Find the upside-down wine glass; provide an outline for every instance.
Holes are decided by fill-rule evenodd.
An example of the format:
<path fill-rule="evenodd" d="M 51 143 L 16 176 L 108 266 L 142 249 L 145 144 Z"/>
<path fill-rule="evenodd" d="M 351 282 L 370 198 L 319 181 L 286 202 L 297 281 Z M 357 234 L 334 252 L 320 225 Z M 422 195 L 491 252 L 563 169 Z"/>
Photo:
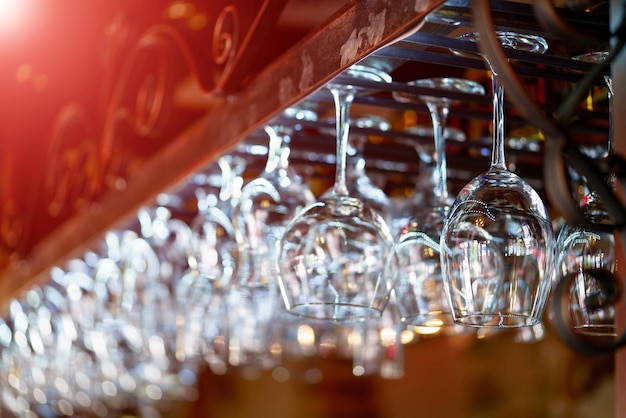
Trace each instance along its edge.
<path fill-rule="evenodd" d="M 346 183 L 346 154 L 349 130 L 349 108 L 359 87 L 331 81 L 327 86 L 334 98 L 336 113 L 337 159 L 335 183 L 330 196 L 308 206 L 287 227 L 280 243 L 279 260 L 279 280 L 280 288 L 287 311 L 304 317 L 334 320 L 361 320 L 374 317 L 380 317 L 389 297 L 392 285 L 383 275 L 384 261 L 392 241 L 391 234 L 383 217 L 362 201 L 350 195 Z M 391 77 L 377 69 L 357 64 L 346 70 L 346 75 L 371 81 L 390 82 Z"/>
<path fill-rule="evenodd" d="M 454 321 L 459 324 L 478 327 L 511 327 L 532 326 L 540 322 L 549 292 L 552 274 L 554 245 L 552 228 L 547 209 L 536 191 L 520 177 L 506 168 L 504 146 L 504 117 L 503 90 L 496 73 L 487 59 L 482 57 L 491 69 L 493 92 L 493 144 L 491 165 L 489 170 L 470 181 L 459 193 L 445 221 L 441 237 L 441 258 L 445 289 L 452 310 Z M 509 32 L 497 32 L 500 42 L 506 47 L 541 53 L 547 49 L 547 42 L 540 37 Z M 470 41 L 480 41 L 478 33 L 471 33 L 459 38 Z"/>
<path fill-rule="evenodd" d="M 574 226 L 564 225 L 559 232 L 556 246 L 558 253 L 556 267 L 557 273 L 563 277 L 572 274 L 576 275 L 570 286 L 570 314 L 575 332 L 585 335 L 612 338 L 616 336 L 615 309 L 612 291 L 604 286 L 592 275 L 587 273 L 587 269 L 602 269 L 614 274 L 617 265 L 616 260 L 615 236 L 610 232 L 596 231 Z M 585 218 L 597 224 L 611 224 L 610 216 L 595 192 L 590 191 L 579 201 L 579 206 Z M 596 159 L 605 158 L 611 154 L 613 141 L 612 128 L 610 123 L 607 147 L 583 151 L 589 156 Z M 609 52 L 599 51 L 576 56 L 575 59 L 592 63 L 600 63 L 605 59 Z M 611 76 L 604 76 L 608 89 L 609 112 L 611 117 L 613 90 Z M 611 184 L 613 179 L 609 177 L 607 181 Z"/>
<path fill-rule="evenodd" d="M 364 155 L 365 146 L 368 139 L 367 135 L 354 132 L 349 135 L 348 141 L 346 163 L 346 184 L 350 195 L 359 199 L 383 216 L 385 220 L 389 220 L 391 213 L 391 203 L 384 191 L 374 183 L 366 171 L 366 163 Z M 359 117 L 350 119 L 351 126 L 362 128 L 377 129 L 383 131 L 389 130 L 391 126 L 389 122 L 380 116 L 374 115 L 365 115 Z M 331 196 L 334 188 L 331 188 L 322 195 L 322 199 Z"/>
<path fill-rule="evenodd" d="M 290 144 L 294 129 L 286 124 L 271 123 L 264 128 L 269 137 L 268 157 L 263 173 L 257 178 L 245 185 L 242 191 L 240 200 L 234 209 L 233 218 L 235 227 L 242 250 L 242 270 L 239 277 L 243 286 L 255 286 L 267 284 L 276 284 L 276 253 L 278 244 L 287 225 L 302 209 L 315 201 L 315 197 L 309 188 L 289 165 Z M 302 108 L 292 107 L 285 110 L 284 115 L 297 119 L 314 121 L 318 118 L 314 111 Z"/>
<path fill-rule="evenodd" d="M 305 207 L 316 200 L 310 189 L 289 165 L 290 143 L 295 127 L 283 122 L 272 122 L 264 128 L 269 137 L 268 155 L 265 168 L 261 175 L 244 186 L 240 199 L 233 211 L 234 226 L 241 248 L 240 270 L 236 285 L 231 291 L 232 302 L 231 317 L 231 346 L 237 345 L 230 358 L 231 363 L 247 369 L 244 373 L 255 373 L 259 366 L 264 369 L 275 367 L 281 358 L 277 355 L 279 347 L 272 348 L 271 330 L 272 322 L 277 321 L 284 310 L 281 305 L 277 279 L 277 255 L 279 242 L 287 225 Z M 294 124 L 299 120 L 315 121 L 317 117 L 315 112 L 304 107 L 293 106 L 285 110 L 284 115 L 294 119 Z"/>
<path fill-rule="evenodd" d="M 444 133 L 450 106 L 459 101 L 448 97 L 429 95 L 410 92 L 396 91 L 393 96 L 398 102 L 412 103 L 423 102 L 427 105 L 432 119 L 435 154 L 434 155 L 435 168 L 432 172 L 433 191 L 412 216 L 392 248 L 386 268 L 386 274 L 394 278 L 400 316 L 404 323 L 426 328 L 425 333 L 433 333 L 443 329 L 444 332 L 451 333 L 458 329 L 453 322 L 449 304 L 445 294 L 441 269 L 439 241 L 444 222 L 453 199 L 448 194 Z M 485 95 L 483 86 L 472 80 L 445 77 L 422 79 L 407 83 L 409 86 L 436 89 L 446 92 Z"/>
<path fill-rule="evenodd" d="M 188 248 L 188 269 L 178 282 L 175 291 L 177 316 L 176 345 L 176 359 L 182 363 L 201 364 L 205 362 L 216 375 L 226 373 L 228 358 L 228 323 L 227 294 L 238 271 L 239 246 L 231 219 L 231 201 L 233 196 L 238 194 L 237 186 L 245 164 L 240 158 L 230 155 L 222 155 L 217 162 L 220 174 L 220 183 L 218 191 L 212 193 L 204 182 L 196 182 L 197 188 L 195 192 L 198 206 L 198 213 L 190 223 L 191 235 Z"/>
<path fill-rule="evenodd" d="M 420 137 L 431 139 L 431 144 L 426 144 L 411 138 L 397 138 L 396 142 L 411 146 L 415 151 L 418 156 L 418 174 L 416 182 L 410 195 L 394 199 L 392 220 L 392 230 L 394 237 L 398 237 L 409 221 L 415 212 L 422 210 L 424 201 L 432 201 L 432 196 L 434 188 L 435 178 L 434 172 L 436 168 L 435 160 L 434 141 L 434 131 L 431 120 L 431 125 L 421 125 L 411 126 L 405 129 L 406 133 Z M 453 127 L 447 126 L 444 130 L 444 141 L 464 142 L 467 139 L 465 133 L 461 130 Z"/>

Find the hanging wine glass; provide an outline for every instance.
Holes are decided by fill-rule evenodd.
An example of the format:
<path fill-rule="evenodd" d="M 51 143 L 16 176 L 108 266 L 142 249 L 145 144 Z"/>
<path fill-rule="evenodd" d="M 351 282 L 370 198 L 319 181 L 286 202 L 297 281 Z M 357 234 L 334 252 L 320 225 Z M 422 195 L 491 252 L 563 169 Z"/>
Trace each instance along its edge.
<path fill-rule="evenodd" d="M 405 197 L 400 197 L 394 204 L 394 209 L 392 217 L 392 232 L 396 238 L 408 224 L 413 215 L 418 212 L 424 210 L 424 202 L 428 202 L 433 200 L 433 193 L 437 176 L 435 173 L 436 167 L 434 142 L 430 144 L 426 144 L 410 139 L 406 140 L 398 139 L 396 141 L 413 147 L 418 157 L 418 174 L 416 183 L 411 194 Z M 445 126 L 443 130 L 444 141 L 465 142 L 466 136 L 462 130 L 449 126 Z M 434 138 L 434 130 L 432 124 L 428 126 L 417 125 L 409 127 L 404 131 L 410 134 L 426 138 Z"/>
<path fill-rule="evenodd" d="M 600 144 L 597 146 L 581 146 L 581 151 L 590 158 L 597 159 L 607 158 L 612 153 L 614 140 L 612 131 L 613 121 L 612 102 L 613 104 L 614 91 L 612 77 L 608 74 L 603 76 L 607 89 L 607 97 L 609 109 L 609 133 L 607 142 L 604 144 Z M 573 57 L 574 60 L 586 62 L 593 64 L 599 64 L 605 61 L 609 54 L 609 51 L 596 51 L 578 55 Z"/>
<path fill-rule="evenodd" d="M 229 331 L 227 294 L 237 274 L 239 258 L 239 245 L 232 220 L 232 209 L 239 197 L 245 160 L 239 157 L 227 154 L 222 156 L 204 172 L 192 178 L 197 202 L 198 214 L 190 221 L 191 236 L 188 247 L 188 269 L 177 284 L 175 290 L 177 323 L 176 336 L 176 360 L 199 367 L 205 362 L 215 374 L 223 374 L 227 371 Z M 219 170 L 218 187 L 214 190 L 215 185 L 210 180 L 216 166 Z"/>
<path fill-rule="evenodd" d="M 584 228 L 566 225 L 560 229 L 556 244 L 557 252 L 556 272 L 562 277 L 575 274 L 569 290 L 570 298 L 570 311 L 573 329 L 580 334 L 612 338 L 616 336 L 614 294 L 593 275 L 588 273 L 588 269 L 602 269 L 614 274 L 617 266 L 617 258 L 614 235 L 610 232 L 588 230 Z M 579 202 L 579 207 L 585 218 L 599 225 L 611 225 L 610 215 L 595 192 L 589 190 Z M 611 155 L 613 140 L 611 125 L 610 123 L 607 147 L 583 148 L 583 152 L 593 159 L 603 159 Z M 606 59 L 608 52 L 600 51 L 576 56 L 575 59 L 592 63 L 599 63 Z M 613 89 L 611 76 L 604 76 L 608 89 L 609 111 L 611 116 Z M 609 175 L 608 182 L 612 185 L 613 179 Z"/>
<path fill-rule="evenodd" d="M 365 146 L 368 140 L 367 135 L 355 133 L 349 135 L 346 155 L 346 184 L 349 195 L 357 198 L 383 216 L 386 221 L 389 221 L 391 216 L 391 203 L 388 197 L 383 190 L 374 183 L 366 171 L 366 163 L 364 155 Z M 389 130 L 391 127 L 390 123 L 382 117 L 375 115 L 368 115 L 350 119 L 350 124 L 355 127 L 381 130 L 382 131 Z M 329 188 L 321 197 L 321 200 L 331 196 L 333 192 L 333 188 Z"/>
<path fill-rule="evenodd" d="M 162 402 L 164 392 L 173 397 L 185 397 L 185 385 L 179 380 L 180 364 L 175 361 L 175 325 L 166 318 L 175 313 L 173 289 L 179 277 L 174 273 L 181 270 L 177 264 L 184 263 L 186 252 L 183 243 L 191 235 L 182 223 L 174 222 L 186 232 L 178 234 L 167 209 L 159 206 L 140 209 L 138 213 L 138 225 L 132 225 L 140 231 L 141 235 L 130 230 L 117 231 L 115 239 L 107 243 L 112 245 L 110 256 L 120 267 L 123 286 L 120 313 L 117 319 L 119 337 L 118 346 L 125 347 L 123 362 L 129 368 L 116 371 L 114 380 L 107 379 L 118 386 L 109 393 L 132 394 L 138 408 L 151 408 L 153 404 Z"/>
<path fill-rule="evenodd" d="M 106 233 L 101 246 L 98 250 L 99 260 L 94 264 L 93 271 L 95 286 L 94 290 L 99 306 L 103 308 L 96 311 L 96 319 L 99 325 L 99 334 L 105 338 L 105 344 L 95 344 L 99 349 L 97 356 L 100 362 L 108 364 L 115 364 L 119 374 L 129 376 L 129 380 L 135 380 L 129 374 L 133 365 L 131 359 L 138 355 L 142 348 L 139 336 L 139 305 L 136 299 L 135 286 L 137 279 L 149 270 L 147 266 L 153 266 L 151 252 L 144 253 L 137 251 L 142 243 L 135 232 L 130 230 L 113 230 Z"/>
<path fill-rule="evenodd" d="M 278 244 L 287 225 L 303 208 L 314 202 L 315 197 L 308 187 L 289 165 L 290 144 L 294 129 L 283 124 L 270 124 L 264 128 L 270 139 L 266 165 L 262 174 L 243 188 L 240 200 L 234 209 L 233 217 L 235 229 L 241 246 L 241 259 L 240 285 L 248 287 L 276 283 L 276 255 Z M 317 115 L 311 110 L 292 107 L 284 111 L 286 116 L 304 120 L 317 120 Z"/>
<path fill-rule="evenodd" d="M 19 332 L 14 325 L 13 314 L 10 314 L 9 317 L 0 319 L 0 369 L 2 373 L 0 376 L 0 389 L 1 393 L 0 402 L 0 410 L 3 414 L 11 414 L 18 417 L 20 413 L 31 412 L 28 408 L 28 402 L 23 394 L 28 391 L 28 387 L 26 383 L 22 378 L 23 362 L 19 347 L 15 340 L 16 333 Z M 9 307 L 14 303 L 11 300 Z M 23 340 L 22 334 L 19 338 Z M 22 346 L 23 342 L 18 343 Z"/>
<path fill-rule="evenodd" d="M 441 271 L 439 240 L 442 228 L 452 201 L 448 193 L 444 135 L 450 105 L 457 102 L 449 98 L 398 91 L 394 93 L 395 99 L 401 102 L 415 103 L 421 101 L 425 102 L 429 109 L 433 124 L 435 156 L 434 156 L 435 168 L 432 172 L 433 191 L 413 215 L 393 246 L 386 267 L 386 274 L 395 281 L 398 298 L 398 308 L 403 322 L 420 327 L 455 329 L 449 305 L 445 295 Z M 450 92 L 483 95 L 485 89 L 475 81 L 456 78 L 430 78 L 409 82 L 410 86 L 438 89 Z"/>
<path fill-rule="evenodd" d="M 239 255 L 239 244 L 231 217 L 232 213 L 231 205 L 233 198 L 240 194 L 235 190 L 240 178 L 243 164 L 236 158 L 229 155 L 219 157 L 217 164 L 221 172 L 220 179 L 221 184 L 217 193 L 210 193 L 205 184 L 198 184 L 195 191 L 198 213 L 190 222 L 191 236 L 187 246 L 189 267 L 216 281 L 216 285 L 225 288 L 233 281 L 237 274 Z"/>
<path fill-rule="evenodd" d="M 546 208 L 537 192 L 521 178 L 507 169 L 504 154 L 504 116 L 503 89 L 496 74 L 492 68 L 494 134 L 491 166 L 488 171 L 476 177 L 461 190 L 450 210 L 441 235 L 441 258 L 445 289 L 453 314 L 454 321 L 458 324 L 481 327 L 510 327 L 531 326 L 540 322 L 549 292 L 553 265 L 553 234 L 550 219 Z M 508 32 L 498 32 L 501 43 L 506 47 L 541 53 L 547 49 L 547 42 L 539 37 Z M 469 41 L 479 41 L 479 35 L 475 33 L 460 37 Z"/>
<path fill-rule="evenodd" d="M 190 221 L 191 236 L 187 247 L 189 267 L 176 286 L 175 293 L 177 322 L 176 337 L 176 359 L 182 363 L 200 364 L 205 361 L 214 373 L 221 374 L 226 373 L 228 332 L 225 293 L 233 280 L 237 272 L 239 247 L 230 216 L 232 212 L 231 203 L 240 173 L 235 157 L 225 155 L 220 157 L 215 165 L 219 168 L 219 186 L 213 194 L 210 189 L 210 181 L 202 176 L 196 176 L 192 181 L 195 186 L 198 214 Z M 213 165 L 202 174 L 208 176 Z"/>
<path fill-rule="evenodd" d="M 231 336 L 230 344 L 233 354 L 230 358 L 231 363 L 246 369 L 244 373 L 252 374 L 257 366 L 266 369 L 275 367 L 280 357 L 270 347 L 270 329 L 272 322 L 277 320 L 283 310 L 280 304 L 276 265 L 278 244 L 288 223 L 305 207 L 314 201 L 315 197 L 308 187 L 289 165 L 290 144 L 295 128 L 283 123 L 272 123 L 264 128 L 269 137 L 268 157 L 264 171 L 261 175 L 244 186 L 240 199 L 233 211 L 234 225 L 240 247 L 240 269 L 236 285 L 230 290 Z M 298 120 L 314 121 L 318 117 L 312 110 L 302 107 L 292 107 L 284 110 L 284 116 Z"/>
<path fill-rule="evenodd" d="M 176 289 L 188 266 L 188 244 L 191 240 L 192 232 L 188 225 L 174 214 L 180 210 L 178 199 L 171 195 L 163 195 L 158 198 L 162 203 L 142 208 L 138 212 L 138 216 L 141 237 L 149 247 L 142 250 L 157 257 L 153 260 L 154 276 L 142 283 L 137 281 L 135 289 L 141 301 L 141 329 L 145 356 L 142 360 L 141 367 L 137 368 L 142 383 L 145 382 L 147 399 L 151 398 L 150 389 L 157 388 L 173 397 L 178 396 L 177 390 L 183 388 L 178 375 L 184 365 L 176 361 L 177 323 L 168 319 L 177 311 Z"/>
<path fill-rule="evenodd" d="M 357 198 L 350 195 L 346 183 L 346 156 L 349 128 L 349 109 L 358 87 L 331 82 L 327 87 L 333 95 L 336 107 L 337 169 L 332 195 L 307 207 L 288 226 L 280 243 L 279 262 L 279 282 L 286 309 L 290 312 L 305 317 L 336 320 L 356 320 L 373 317 L 379 317 L 387 302 L 393 284 L 382 275 L 385 257 L 393 239 L 383 217 Z M 390 76 L 376 69 L 355 64 L 345 72 L 349 76 L 382 82 L 390 82 Z"/>

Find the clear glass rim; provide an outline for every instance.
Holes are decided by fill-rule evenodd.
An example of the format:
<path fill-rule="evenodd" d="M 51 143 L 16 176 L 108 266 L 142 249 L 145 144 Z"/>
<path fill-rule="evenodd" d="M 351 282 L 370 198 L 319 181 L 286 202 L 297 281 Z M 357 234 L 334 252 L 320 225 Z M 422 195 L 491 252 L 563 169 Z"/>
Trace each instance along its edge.
<path fill-rule="evenodd" d="M 539 324 L 542 320 L 530 314 L 508 313 L 491 314 L 493 313 L 473 313 L 475 314 L 459 315 L 454 315 L 454 322 L 459 325 L 467 326 L 477 328 L 513 328 L 530 327 Z"/>
<path fill-rule="evenodd" d="M 571 58 L 578 61 L 588 62 L 591 63 L 595 63 L 595 64 L 603 62 L 607 57 L 610 53 L 607 51 L 593 51 L 595 52 L 590 52 L 577 55 Z"/>
<path fill-rule="evenodd" d="M 508 48 L 512 48 L 517 50 L 538 53 L 543 53 L 547 51 L 548 47 L 548 43 L 543 37 L 529 34 L 509 31 L 497 31 L 495 32 L 503 47 Z M 455 39 L 473 42 L 480 41 L 480 32 L 471 32 L 459 36 Z M 454 53 L 458 53 L 453 50 L 451 51 Z M 459 53 L 462 55 L 466 53 Z"/>
<path fill-rule="evenodd" d="M 361 79 L 365 79 L 373 81 L 389 83 L 392 82 L 392 78 L 390 74 L 382 70 L 375 67 L 362 64 L 353 64 L 344 71 L 344 74 L 348 75 L 352 77 Z"/>
<path fill-rule="evenodd" d="M 430 77 L 409 81 L 404 84 L 410 87 L 414 87 L 438 89 L 448 91 L 468 94 L 485 95 L 485 89 L 481 84 L 475 81 L 467 79 L 454 77 Z M 419 94 L 411 92 L 395 91 L 391 94 L 395 100 L 402 103 L 429 102 L 440 102 L 440 106 L 448 106 L 457 101 L 446 97 L 435 96 L 431 96 L 427 94 Z"/>
<path fill-rule="evenodd" d="M 573 328 L 576 333 L 588 336 L 603 337 L 617 337 L 617 332 L 615 324 L 582 324 L 580 325 L 575 325 Z"/>
<path fill-rule="evenodd" d="M 369 305 L 341 302 L 308 302 L 295 304 L 285 309 L 290 313 L 299 317 L 318 320 L 329 320 L 342 323 L 351 322 L 359 322 L 370 319 L 376 319 L 381 318 L 384 309 Z M 342 315 L 325 315 L 330 312 L 338 312 Z"/>
<path fill-rule="evenodd" d="M 434 88 L 443 90 L 463 92 L 465 93 L 472 94 L 485 95 L 485 90 L 483 85 L 476 81 L 468 79 L 455 77 L 432 77 L 428 78 L 424 78 L 410 81 L 405 84 L 410 86 Z"/>

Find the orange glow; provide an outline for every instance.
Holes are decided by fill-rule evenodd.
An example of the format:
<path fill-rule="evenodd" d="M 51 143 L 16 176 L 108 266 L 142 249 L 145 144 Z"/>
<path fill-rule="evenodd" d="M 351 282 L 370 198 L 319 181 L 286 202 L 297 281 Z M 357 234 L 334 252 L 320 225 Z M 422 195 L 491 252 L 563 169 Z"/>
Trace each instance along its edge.
<path fill-rule="evenodd" d="M 193 16 L 195 12 L 195 8 L 194 4 L 182 1 L 174 1 L 167 9 L 167 14 L 169 18 L 173 20 L 187 18 Z"/>
<path fill-rule="evenodd" d="M 197 13 L 190 18 L 188 22 L 188 25 L 191 30 L 195 30 L 196 31 L 201 30 L 207 26 L 208 22 L 208 16 L 205 14 L 201 13 Z"/>
<path fill-rule="evenodd" d="M 36 92 L 41 92 L 45 91 L 48 85 L 48 76 L 45 74 L 35 74 L 33 67 L 29 64 L 21 64 L 17 69 L 15 75 L 16 80 L 20 83 L 24 83 L 31 82 Z"/>
<path fill-rule="evenodd" d="M 19 66 L 16 72 L 16 80 L 19 82 L 26 82 L 31 77 L 33 73 L 33 69 L 31 65 L 27 64 L 24 64 Z M 0 0 L 0 2 L 4 1 L 5 0 Z"/>
<path fill-rule="evenodd" d="M 46 89 L 48 85 L 48 76 L 44 74 L 38 74 L 34 80 L 34 85 L 35 91 L 39 92 L 40 93 L 46 90 Z"/>

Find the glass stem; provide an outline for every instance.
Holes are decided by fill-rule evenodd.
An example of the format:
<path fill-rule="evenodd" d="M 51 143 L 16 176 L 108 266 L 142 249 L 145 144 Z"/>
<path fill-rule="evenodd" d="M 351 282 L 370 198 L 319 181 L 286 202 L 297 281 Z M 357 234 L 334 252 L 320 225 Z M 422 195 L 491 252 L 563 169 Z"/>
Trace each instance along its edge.
<path fill-rule="evenodd" d="M 448 107 L 444 106 L 439 106 L 432 103 L 427 103 L 432 118 L 435 155 L 435 168 L 432 173 L 433 189 L 433 193 L 438 200 L 444 200 L 448 198 L 447 177 L 447 167 L 445 149 L 445 128 L 449 111 Z"/>
<path fill-rule="evenodd" d="M 614 116 L 613 113 L 614 109 L 613 101 L 614 93 L 612 80 L 611 76 L 605 76 L 605 81 L 608 89 L 607 96 L 608 103 L 609 109 L 609 134 L 607 147 L 608 149 L 608 155 L 612 155 L 613 151 L 614 138 L 613 131 Z"/>
<path fill-rule="evenodd" d="M 229 216 L 233 209 L 240 197 L 243 181 L 242 173 L 244 172 L 246 165 L 246 160 L 241 157 L 237 157 L 228 154 L 223 156 L 218 159 L 218 164 L 220 169 L 221 175 L 220 189 L 218 195 L 217 207 Z"/>
<path fill-rule="evenodd" d="M 505 150 L 504 143 L 505 139 L 504 118 L 504 92 L 502 84 L 499 81 L 496 73 L 492 71 L 491 76 L 493 96 L 493 134 L 492 155 L 491 168 L 507 169 L 505 161 Z"/>
<path fill-rule="evenodd" d="M 349 131 L 349 111 L 355 95 L 355 89 L 350 86 L 332 86 L 330 89 L 334 99 L 336 115 L 336 137 L 337 141 L 336 158 L 336 170 L 335 181 L 332 193 L 336 196 L 348 196 L 348 192 L 346 182 L 346 169 L 347 151 Z"/>
<path fill-rule="evenodd" d="M 232 196 L 232 187 L 233 173 L 230 159 L 227 155 L 218 159 L 218 165 L 220 169 L 221 173 L 221 181 L 219 193 L 219 199 L 222 201 L 229 201 Z"/>
<path fill-rule="evenodd" d="M 364 147 L 366 140 L 363 136 L 358 136 L 353 134 L 348 140 L 347 153 L 346 172 L 347 178 L 358 178 L 364 175 L 365 169 Z"/>
<path fill-rule="evenodd" d="M 288 165 L 289 147 L 290 138 L 288 130 L 280 126 L 266 126 L 265 130 L 269 137 L 268 156 L 264 172 L 269 173 L 279 169 L 287 169 Z"/>

